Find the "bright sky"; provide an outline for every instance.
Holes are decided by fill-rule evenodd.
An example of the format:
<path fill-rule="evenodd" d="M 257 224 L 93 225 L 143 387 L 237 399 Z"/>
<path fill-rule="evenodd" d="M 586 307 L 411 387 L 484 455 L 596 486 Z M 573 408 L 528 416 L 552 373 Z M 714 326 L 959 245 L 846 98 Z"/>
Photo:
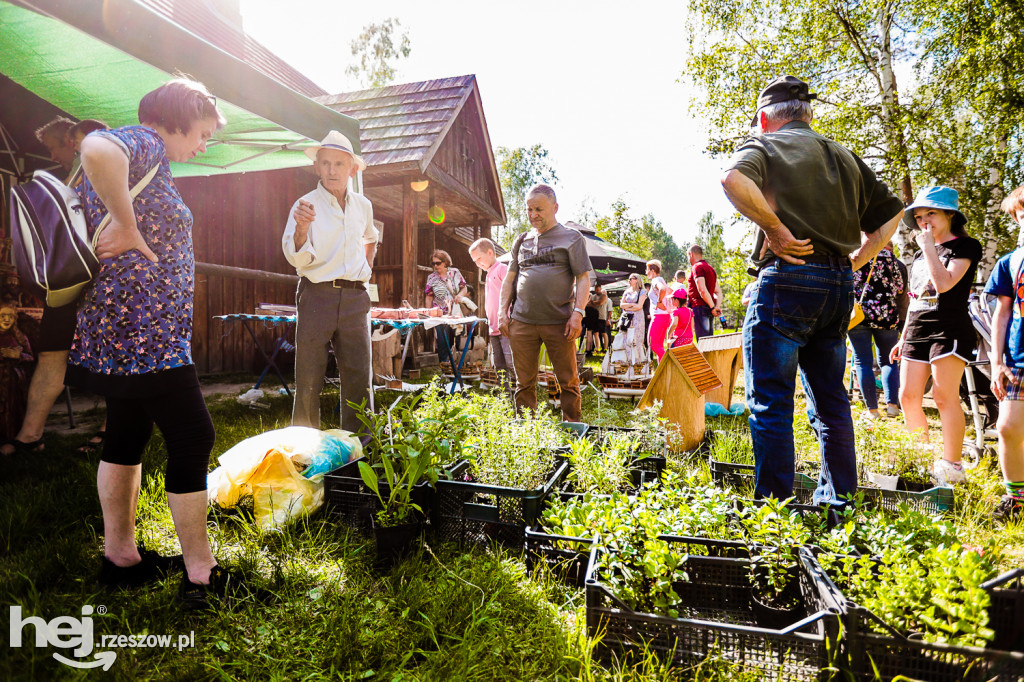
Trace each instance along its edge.
<path fill-rule="evenodd" d="M 417 2 L 390 0 L 357 3 L 332 0 L 240 0 L 246 31 L 331 94 L 360 88 L 343 73 L 351 60 L 350 43 L 367 24 L 396 16 L 410 35 L 412 55 L 399 63 L 398 83 L 476 73 L 493 147 L 541 144 L 551 152 L 549 158 L 558 175 L 559 219 L 574 220 L 585 201 L 600 214 L 608 213 L 611 202 L 622 195 L 635 218 L 652 212 L 681 245 L 695 236 L 698 217 L 709 210 L 722 220 L 733 214 L 718 182 L 724 159 L 712 159 L 703 152 L 706 136 L 701 123 L 688 114 L 688 85 L 676 81 L 683 67 L 686 44 L 684 32 L 685 3 L 638 0 L 627 2 L 557 0 L 505 3 L 444 0 Z M 735 243 L 741 235 L 727 233 L 726 242 Z"/>

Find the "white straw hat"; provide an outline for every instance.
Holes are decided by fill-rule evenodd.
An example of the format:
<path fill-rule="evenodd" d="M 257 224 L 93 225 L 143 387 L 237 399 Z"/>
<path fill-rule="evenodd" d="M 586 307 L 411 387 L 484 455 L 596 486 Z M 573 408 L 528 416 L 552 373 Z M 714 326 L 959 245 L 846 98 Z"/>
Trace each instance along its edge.
<path fill-rule="evenodd" d="M 355 154 L 353 146 L 349 139 L 341 133 L 335 130 L 331 130 L 318 146 L 309 147 L 304 149 L 304 153 L 315 162 L 317 153 L 321 148 L 335 149 L 343 151 L 351 155 L 357 164 L 359 172 L 365 170 L 367 166 L 365 162 L 359 155 Z"/>

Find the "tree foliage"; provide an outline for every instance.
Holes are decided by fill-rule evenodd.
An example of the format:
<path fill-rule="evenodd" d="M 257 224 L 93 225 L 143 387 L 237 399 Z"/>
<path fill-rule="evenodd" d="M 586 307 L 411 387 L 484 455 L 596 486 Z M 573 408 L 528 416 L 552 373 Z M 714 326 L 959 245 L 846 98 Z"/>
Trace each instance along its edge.
<path fill-rule="evenodd" d="M 530 228 L 526 210 L 525 194 L 534 185 L 540 183 L 552 184 L 558 181 L 556 172 L 548 159 L 549 152 L 541 144 L 536 144 L 531 147 L 518 147 L 511 149 L 502 146 L 496 149 L 499 176 L 506 213 L 506 225 L 498 230 L 497 241 L 507 249 L 511 248 L 516 236 Z"/>
<path fill-rule="evenodd" d="M 714 154 L 729 154 L 747 134 L 759 90 L 774 77 L 790 72 L 807 80 L 818 95 L 815 128 L 857 152 L 908 202 L 917 188 L 936 183 L 950 184 L 961 192 L 961 205 L 974 235 L 991 245 L 985 256 L 989 267 L 996 252 L 1007 250 L 1006 223 L 993 208 L 1005 191 L 1021 180 L 1022 121 L 1020 73 L 1024 67 L 1024 43 L 1019 34 L 1024 9 L 1017 0 L 762 0 L 692 0 L 688 19 L 689 55 L 682 75 L 696 83 L 703 94 L 692 102 L 692 110 L 709 120 L 712 136 L 708 148 Z M 897 240 L 905 253 L 916 247 L 902 234 Z"/>
<path fill-rule="evenodd" d="M 356 64 L 349 65 L 346 69 L 346 74 L 355 77 L 364 88 L 382 87 L 394 81 L 397 75 L 397 70 L 394 65 L 398 61 L 409 56 L 411 52 L 411 42 L 407 31 L 399 31 L 401 24 L 397 18 L 391 16 L 380 23 L 371 23 L 364 27 L 360 35 L 351 42 L 351 54 L 358 59 Z"/>

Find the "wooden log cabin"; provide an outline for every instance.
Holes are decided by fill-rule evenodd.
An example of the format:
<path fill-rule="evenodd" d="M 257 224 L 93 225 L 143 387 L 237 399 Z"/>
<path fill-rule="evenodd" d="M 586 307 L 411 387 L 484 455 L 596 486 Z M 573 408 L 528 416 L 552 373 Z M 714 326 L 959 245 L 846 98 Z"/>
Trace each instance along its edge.
<path fill-rule="evenodd" d="M 369 167 L 362 175 L 363 193 L 373 202 L 375 219 L 384 224 L 372 281 L 377 285 L 380 306 L 397 307 L 404 300 L 422 306 L 431 250 L 439 247 L 450 253 L 454 264 L 476 289 L 475 300 L 483 309 L 483 277 L 467 254 L 468 246 L 479 236 L 490 236 L 492 227 L 506 222 L 498 175 L 475 75 L 464 76 L 316 97 L 320 103 L 360 120 L 362 155 Z M 178 180 L 179 189 L 193 212 L 197 269 L 193 345 L 194 358 L 200 373 L 244 371 L 254 363 L 254 348 L 243 332 L 212 318 L 217 315 L 253 311 L 259 302 L 293 303 L 296 279 L 281 250 L 281 237 L 290 207 L 298 197 L 316 187 L 316 178 L 311 167 Z M 438 225 L 429 218 L 431 206 L 443 209 L 444 219 Z M 269 329 L 262 331 L 265 342 L 276 332 Z"/>

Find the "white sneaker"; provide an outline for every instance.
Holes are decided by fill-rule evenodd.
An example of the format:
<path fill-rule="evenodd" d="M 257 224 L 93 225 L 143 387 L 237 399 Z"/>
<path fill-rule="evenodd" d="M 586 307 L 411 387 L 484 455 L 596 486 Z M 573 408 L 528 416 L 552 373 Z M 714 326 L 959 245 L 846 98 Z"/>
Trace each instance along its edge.
<path fill-rule="evenodd" d="M 900 414 L 900 408 L 895 405 L 887 405 L 886 410 L 886 416 L 889 418 L 897 418 Z"/>
<path fill-rule="evenodd" d="M 958 466 L 942 458 L 935 460 L 932 469 L 932 476 L 940 486 L 950 486 L 964 482 L 966 478 L 962 466 Z"/>

